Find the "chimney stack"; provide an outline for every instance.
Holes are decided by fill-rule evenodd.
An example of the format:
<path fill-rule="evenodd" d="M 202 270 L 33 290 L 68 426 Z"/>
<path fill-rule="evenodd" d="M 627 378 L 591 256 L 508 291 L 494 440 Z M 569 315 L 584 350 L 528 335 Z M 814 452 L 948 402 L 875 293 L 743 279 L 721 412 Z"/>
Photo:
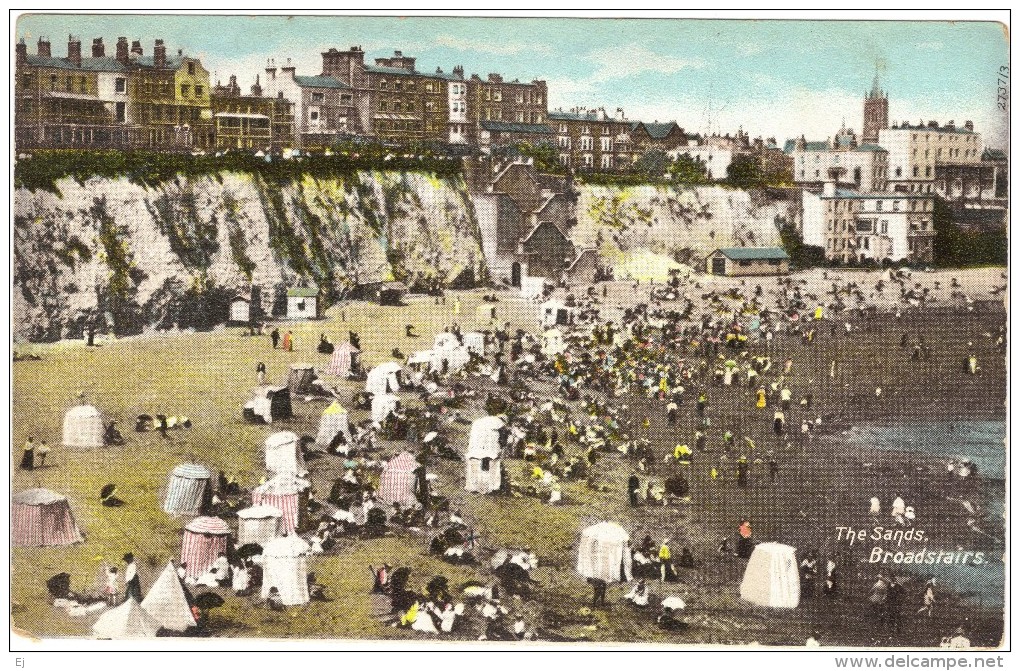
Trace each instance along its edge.
<path fill-rule="evenodd" d="M 256 74 L 256 79 L 254 83 L 251 88 L 251 95 L 255 97 L 262 97 L 263 93 L 260 83 L 258 74 Z"/>
<path fill-rule="evenodd" d="M 105 47 L 101 37 L 93 39 L 92 48 L 92 58 L 101 58 L 105 57 Z"/>
<path fill-rule="evenodd" d="M 155 67 L 162 68 L 166 66 L 166 48 L 163 39 L 156 39 L 154 45 L 153 57 Z"/>
<path fill-rule="evenodd" d="M 265 69 L 267 76 L 267 82 L 271 82 L 275 81 L 276 75 L 276 68 L 274 59 L 268 59 L 267 64 Z"/>
<path fill-rule="evenodd" d="M 118 37 L 118 41 L 116 47 L 116 58 L 121 64 L 127 65 L 129 61 L 129 45 L 126 37 Z"/>
<path fill-rule="evenodd" d="M 27 61 L 27 46 L 22 38 L 16 45 L 16 65 L 24 65 Z"/>
<path fill-rule="evenodd" d="M 49 41 L 43 38 L 39 38 L 37 45 L 37 55 L 41 57 L 51 57 L 51 46 Z"/>
<path fill-rule="evenodd" d="M 69 35 L 68 40 L 68 59 L 75 67 L 80 68 L 82 63 L 81 43 L 79 39 Z"/>
<path fill-rule="evenodd" d="M 462 65 L 458 65 L 454 67 L 452 72 L 454 76 L 459 79 L 464 79 L 464 68 Z"/>
<path fill-rule="evenodd" d="M 973 132 L 974 128 L 974 125 L 972 121 L 968 120 L 964 122 L 964 128 L 968 131 L 969 131 Z"/>
<path fill-rule="evenodd" d="M 131 43 L 130 53 L 132 58 L 139 57 L 143 56 L 143 49 L 139 40 L 136 40 Z"/>
<path fill-rule="evenodd" d="M 823 185 L 823 196 L 828 197 L 834 197 L 836 190 L 836 183 L 834 179 L 830 178 L 831 179 L 826 179 Z"/>

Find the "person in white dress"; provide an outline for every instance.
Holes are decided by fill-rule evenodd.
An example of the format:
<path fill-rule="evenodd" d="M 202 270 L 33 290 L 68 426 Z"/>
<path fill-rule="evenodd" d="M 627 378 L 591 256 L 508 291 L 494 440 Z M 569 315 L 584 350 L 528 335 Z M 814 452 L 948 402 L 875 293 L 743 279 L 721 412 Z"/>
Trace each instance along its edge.
<path fill-rule="evenodd" d="M 643 607 L 648 605 L 649 597 L 647 586 L 644 580 L 641 578 L 624 598 L 633 602 L 634 606 Z"/>

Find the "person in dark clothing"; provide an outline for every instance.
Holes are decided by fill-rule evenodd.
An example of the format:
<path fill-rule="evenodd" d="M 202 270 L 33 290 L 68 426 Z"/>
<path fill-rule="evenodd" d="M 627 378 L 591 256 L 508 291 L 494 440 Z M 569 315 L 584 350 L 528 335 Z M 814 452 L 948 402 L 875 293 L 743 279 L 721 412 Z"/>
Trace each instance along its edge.
<path fill-rule="evenodd" d="M 889 584 L 887 597 L 885 607 L 883 614 L 886 621 L 891 627 L 892 630 L 898 637 L 901 633 L 901 612 L 905 590 L 901 583 L 892 575 Z"/>
<path fill-rule="evenodd" d="M 597 578 L 588 578 L 587 582 L 593 587 L 592 608 L 606 607 L 606 599 L 607 581 Z"/>
<path fill-rule="evenodd" d="M 123 556 L 123 560 L 126 564 L 126 568 L 124 574 L 126 597 L 133 598 L 138 602 L 142 602 L 142 592 L 139 578 L 137 574 L 137 567 L 135 563 L 133 554 L 129 552 Z"/>
<path fill-rule="evenodd" d="M 22 459 L 21 460 L 19 466 L 22 470 L 34 470 L 35 450 L 34 437 L 29 436 L 24 446 Z"/>
<path fill-rule="evenodd" d="M 352 346 L 360 350 L 360 338 L 358 334 L 353 331 L 349 331 L 349 341 Z"/>
<path fill-rule="evenodd" d="M 638 491 L 640 487 L 640 481 L 636 473 L 632 473 L 628 480 L 628 490 L 630 505 L 634 507 L 638 506 Z"/>
<path fill-rule="evenodd" d="M 274 350 L 278 348 L 280 337 L 280 332 L 278 328 L 274 328 L 270 335 Z"/>
<path fill-rule="evenodd" d="M 748 484 L 748 472 L 749 468 L 747 458 L 742 456 L 738 461 L 737 470 L 737 483 L 740 488 L 747 488 Z"/>
<path fill-rule="evenodd" d="M 774 456 L 770 455 L 768 459 L 768 465 L 770 482 L 774 483 L 776 481 L 779 470 L 778 464 Z"/>

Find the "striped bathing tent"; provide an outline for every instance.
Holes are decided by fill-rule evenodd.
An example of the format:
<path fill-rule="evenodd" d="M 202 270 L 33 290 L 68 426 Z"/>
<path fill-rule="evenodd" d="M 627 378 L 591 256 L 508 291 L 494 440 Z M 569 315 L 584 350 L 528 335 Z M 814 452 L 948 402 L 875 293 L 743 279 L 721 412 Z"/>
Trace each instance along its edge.
<path fill-rule="evenodd" d="M 167 513 L 171 515 L 199 515 L 208 490 L 211 474 L 205 467 L 195 464 L 181 464 L 171 472 L 163 509 Z"/>
<path fill-rule="evenodd" d="M 300 500 L 301 494 L 310 487 L 311 482 L 296 477 L 291 474 L 280 474 L 252 490 L 252 506 L 271 506 L 281 511 L 280 526 L 280 533 L 292 533 L 299 527 Z"/>
<path fill-rule="evenodd" d="M 12 541 L 14 545 L 35 547 L 68 545 L 84 541 L 66 497 L 50 490 L 39 488 L 27 490 L 14 494 L 11 499 L 11 511 Z"/>
<path fill-rule="evenodd" d="M 409 452 L 402 452 L 387 463 L 382 472 L 380 479 L 379 497 L 382 502 L 391 504 L 396 503 L 403 505 L 415 505 L 417 501 L 415 494 L 416 470 L 422 466 Z"/>
<path fill-rule="evenodd" d="M 351 440 L 348 411 L 337 401 L 333 401 L 322 413 L 316 439 L 316 445 L 323 448 L 328 448 L 336 436 L 342 433 L 350 444 Z"/>
<path fill-rule="evenodd" d="M 264 443 L 266 469 L 275 475 L 287 474 L 292 475 L 302 475 L 307 472 L 297 434 L 290 431 L 280 431 L 269 436 Z"/>
<path fill-rule="evenodd" d="M 360 350 L 348 342 L 343 342 L 335 347 L 326 371 L 327 374 L 345 378 L 349 375 L 352 369 L 358 367 L 358 358 L 360 355 Z"/>
<path fill-rule="evenodd" d="M 252 542 L 264 547 L 267 542 L 279 535 L 280 524 L 283 513 L 280 509 L 269 505 L 257 505 L 236 512 L 239 519 L 238 536 L 238 545 L 242 546 Z"/>
<path fill-rule="evenodd" d="M 197 578 L 206 572 L 216 560 L 221 552 L 226 553 L 230 527 L 221 518 L 204 516 L 195 518 L 185 527 L 181 550 L 181 562 L 187 564 L 186 569 L 187 576 Z"/>
<path fill-rule="evenodd" d="M 80 405 L 69 409 L 65 415 L 63 426 L 63 445 L 69 447 L 102 447 L 104 443 L 105 430 L 99 410 L 90 405 Z"/>

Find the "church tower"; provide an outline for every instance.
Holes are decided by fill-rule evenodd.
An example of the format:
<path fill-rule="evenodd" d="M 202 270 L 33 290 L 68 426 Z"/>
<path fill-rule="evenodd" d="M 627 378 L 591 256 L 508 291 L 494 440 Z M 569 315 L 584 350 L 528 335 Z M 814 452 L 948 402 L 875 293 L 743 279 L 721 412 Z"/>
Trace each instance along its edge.
<path fill-rule="evenodd" d="M 879 131 L 888 127 L 888 101 L 887 92 L 880 91 L 878 75 L 876 72 L 871 91 L 864 97 L 862 134 L 861 141 L 865 144 L 878 144 Z"/>

